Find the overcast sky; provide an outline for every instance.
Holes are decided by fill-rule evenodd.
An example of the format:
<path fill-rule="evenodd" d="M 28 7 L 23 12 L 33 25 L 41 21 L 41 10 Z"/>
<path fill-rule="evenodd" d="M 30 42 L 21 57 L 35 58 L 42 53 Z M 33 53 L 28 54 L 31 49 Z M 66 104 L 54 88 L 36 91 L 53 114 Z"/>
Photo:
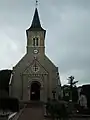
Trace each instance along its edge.
<path fill-rule="evenodd" d="M 76 78 L 75 79 L 79 81 L 79 85 L 81 84 L 90 83 L 90 0 L 39 0 L 39 4 L 38 8 L 40 16 L 41 21 L 43 28 L 47 30 L 46 38 L 45 43 L 46 41 L 46 53 L 50 58 L 59 68 L 60 76 L 62 84 L 66 84 L 67 82 L 67 77 L 71 75 L 72 75 Z M 0 69 L 8 68 L 12 68 L 20 59 L 25 53 L 26 47 L 26 41 L 27 43 L 25 31 L 30 25 L 34 13 L 35 7 L 35 0 L 0 0 Z"/>

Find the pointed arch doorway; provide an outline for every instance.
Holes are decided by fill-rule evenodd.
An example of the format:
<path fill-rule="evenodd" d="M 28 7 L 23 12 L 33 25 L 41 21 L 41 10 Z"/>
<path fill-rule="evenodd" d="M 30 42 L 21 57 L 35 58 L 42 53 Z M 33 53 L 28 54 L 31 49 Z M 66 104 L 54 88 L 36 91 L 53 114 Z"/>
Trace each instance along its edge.
<path fill-rule="evenodd" d="M 33 102 L 34 101 L 39 101 L 40 99 L 40 88 L 41 84 L 39 82 L 35 81 L 33 83 L 32 81 L 31 87 L 30 94 L 31 92 L 30 97 Z"/>

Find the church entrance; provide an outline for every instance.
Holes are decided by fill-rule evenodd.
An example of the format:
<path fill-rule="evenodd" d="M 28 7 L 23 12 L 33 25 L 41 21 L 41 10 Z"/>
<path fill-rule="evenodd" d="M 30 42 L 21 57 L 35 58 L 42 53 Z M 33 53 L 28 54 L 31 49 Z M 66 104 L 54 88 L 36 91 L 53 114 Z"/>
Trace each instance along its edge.
<path fill-rule="evenodd" d="M 40 83 L 38 82 L 33 82 L 31 85 L 31 93 L 30 91 L 31 95 L 30 98 L 31 96 L 31 100 L 35 101 L 40 100 Z"/>

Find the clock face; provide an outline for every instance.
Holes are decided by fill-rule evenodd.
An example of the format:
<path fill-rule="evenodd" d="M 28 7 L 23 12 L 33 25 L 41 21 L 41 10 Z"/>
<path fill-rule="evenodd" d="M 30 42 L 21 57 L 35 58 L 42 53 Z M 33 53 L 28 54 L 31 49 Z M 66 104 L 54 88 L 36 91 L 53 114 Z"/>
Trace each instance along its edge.
<path fill-rule="evenodd" d="M 38 50 L 35 49 L 34 52 L 36 55 L 38 52 Z"/>

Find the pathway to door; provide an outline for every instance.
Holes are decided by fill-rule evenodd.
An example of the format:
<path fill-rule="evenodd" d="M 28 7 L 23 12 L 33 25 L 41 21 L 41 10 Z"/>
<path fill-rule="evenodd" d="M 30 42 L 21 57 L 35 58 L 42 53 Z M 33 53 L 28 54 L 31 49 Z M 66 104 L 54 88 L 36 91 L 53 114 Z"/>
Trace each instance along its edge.
<path fill-rule="evenodd" d="M 33 103 L 27 104 L 26 108 L 24 110 L 20 116 L 19 116 L 18 120 L 44 120 L 44 111 L 43 106 L 40 102 L 38 103 L 33 104 L 35 103 Z"/>

